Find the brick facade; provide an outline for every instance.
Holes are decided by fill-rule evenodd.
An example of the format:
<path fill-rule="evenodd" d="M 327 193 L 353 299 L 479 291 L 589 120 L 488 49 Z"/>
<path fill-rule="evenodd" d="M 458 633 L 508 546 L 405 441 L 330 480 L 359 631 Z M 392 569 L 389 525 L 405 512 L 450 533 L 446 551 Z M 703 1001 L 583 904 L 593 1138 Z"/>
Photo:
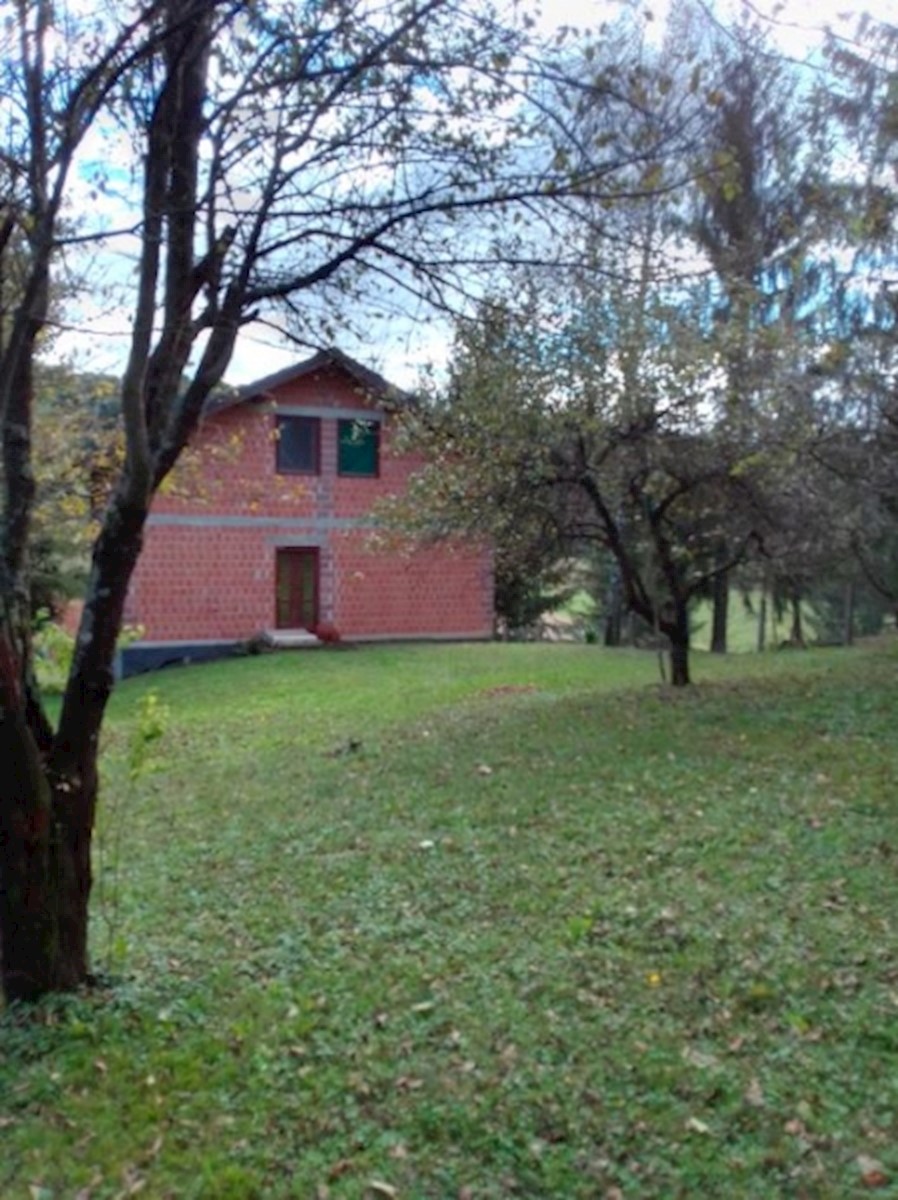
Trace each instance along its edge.
<path fill-rule="evenodd" d="M 240 641 L 277 627 L 278 554 L 305 550 L 315 570 L 316 625 L 326 633 L 334 631 L 344 640 L 388 638 L 488 638 L 493 625 L 491 560 L 484 547 L 443 544 L 391 550 L 372 547 L 370 510 L 377 499 L 402 492 L 421 460 L 392 452 L 394 418 L 385 383 L 337 352 L 322 355 L 248 389 L 208 414 L 175 476 L 156 498 L 126 606 L 126 623 L 142 627 L 142 644 L 179 644 Z M 379 422 L 379 471 L 376 477 L 348 477 L 337 474 L 337 421 L 356 417 Z M 277 473 L 277 416 L 314 417 L 319 433 L 318 473 Z"/>

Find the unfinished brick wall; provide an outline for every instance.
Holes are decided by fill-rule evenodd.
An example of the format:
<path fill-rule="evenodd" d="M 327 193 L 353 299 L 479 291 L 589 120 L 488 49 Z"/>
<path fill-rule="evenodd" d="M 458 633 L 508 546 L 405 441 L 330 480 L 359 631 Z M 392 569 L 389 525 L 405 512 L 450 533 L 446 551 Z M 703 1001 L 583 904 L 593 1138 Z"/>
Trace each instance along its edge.
<path fill-rule="evenodd" d="M 334 547 L 336 586 L 335 625 L 349 637 L 375 637 L 381 635 L 412 637 L 436 633 L 464 636 L 473 630 L 486 637 L 492 632 L 492 582 L 489 559 L 482 551 L 456 546 L 421 547 L 409 553 L 373 554 L 365 548 L 365 536 L 353 533 L 336 537 Z"/>
<path fill-rule="evenodd" d="M 266 556 L 259 534 L 253 530 L 218 528 L 202 529 L 174 527 L 151 527 L 148 531 L 143 553 L 129 593 L 125 616 L 126 623 L 141 626 L 143 641 L 241 640 L 273 625 L 274 604 L 273 556 Z"/>

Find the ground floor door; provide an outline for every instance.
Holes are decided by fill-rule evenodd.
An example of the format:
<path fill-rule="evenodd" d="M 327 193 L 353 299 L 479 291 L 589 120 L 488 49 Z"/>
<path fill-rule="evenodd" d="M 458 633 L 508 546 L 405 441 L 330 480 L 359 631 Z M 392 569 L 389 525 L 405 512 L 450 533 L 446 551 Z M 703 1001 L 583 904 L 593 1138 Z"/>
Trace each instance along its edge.
<path fill-rule="evenodd" d="M 290 548 L 278 550 L 276 558 L 276 626 L 280 629 L 302 629 L 313 630 L 319 623 L 318 605 L 319 601 L 319 550 L 315 548 Z"/>

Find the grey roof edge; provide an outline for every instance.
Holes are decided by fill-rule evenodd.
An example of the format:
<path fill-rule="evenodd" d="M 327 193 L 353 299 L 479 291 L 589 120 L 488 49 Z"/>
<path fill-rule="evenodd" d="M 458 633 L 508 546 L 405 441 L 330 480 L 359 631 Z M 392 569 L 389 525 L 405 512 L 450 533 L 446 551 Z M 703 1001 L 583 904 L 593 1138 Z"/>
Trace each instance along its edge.
<path fill-rule="evenodd" d="M 405 407 L 414 403 L 413 395 L 390 383 L 382 376 L 336 348 L 321 349 L 308 359 L 244 385 L 209 399 L 205 409 L 205 415 L 214 415 L 258 398 L 262 398 L 279 387 L 318 371 L 334 367 L 343 370 L 359 384 L 365 391 L 389 407 Z"/>

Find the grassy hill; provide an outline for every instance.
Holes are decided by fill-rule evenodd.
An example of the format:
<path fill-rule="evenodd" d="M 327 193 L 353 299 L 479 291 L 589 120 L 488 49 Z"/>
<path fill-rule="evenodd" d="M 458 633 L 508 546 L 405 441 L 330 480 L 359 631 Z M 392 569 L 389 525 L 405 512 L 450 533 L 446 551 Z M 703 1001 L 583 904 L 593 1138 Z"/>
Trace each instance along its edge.
<path fill-rule="evenodd" d="M 833 1197 L 897 1194 L 898 1035 L 896 736 L 894 726 L 898 641 L 865 648 L 720 659 L 696 655 L 697 688 L 676 694 L 659 686 L 654 655 L 577 645 L 396 647 L 286 654 L 175 671 L 129 682 L 116 693 L 109 725 L 94 929 L 96 965 L 116 976 L 115 986 L 0 1017 L 0 1196 L 39 1200 L 141 1197 L 494 1200 L 503 1197 Z"/>

